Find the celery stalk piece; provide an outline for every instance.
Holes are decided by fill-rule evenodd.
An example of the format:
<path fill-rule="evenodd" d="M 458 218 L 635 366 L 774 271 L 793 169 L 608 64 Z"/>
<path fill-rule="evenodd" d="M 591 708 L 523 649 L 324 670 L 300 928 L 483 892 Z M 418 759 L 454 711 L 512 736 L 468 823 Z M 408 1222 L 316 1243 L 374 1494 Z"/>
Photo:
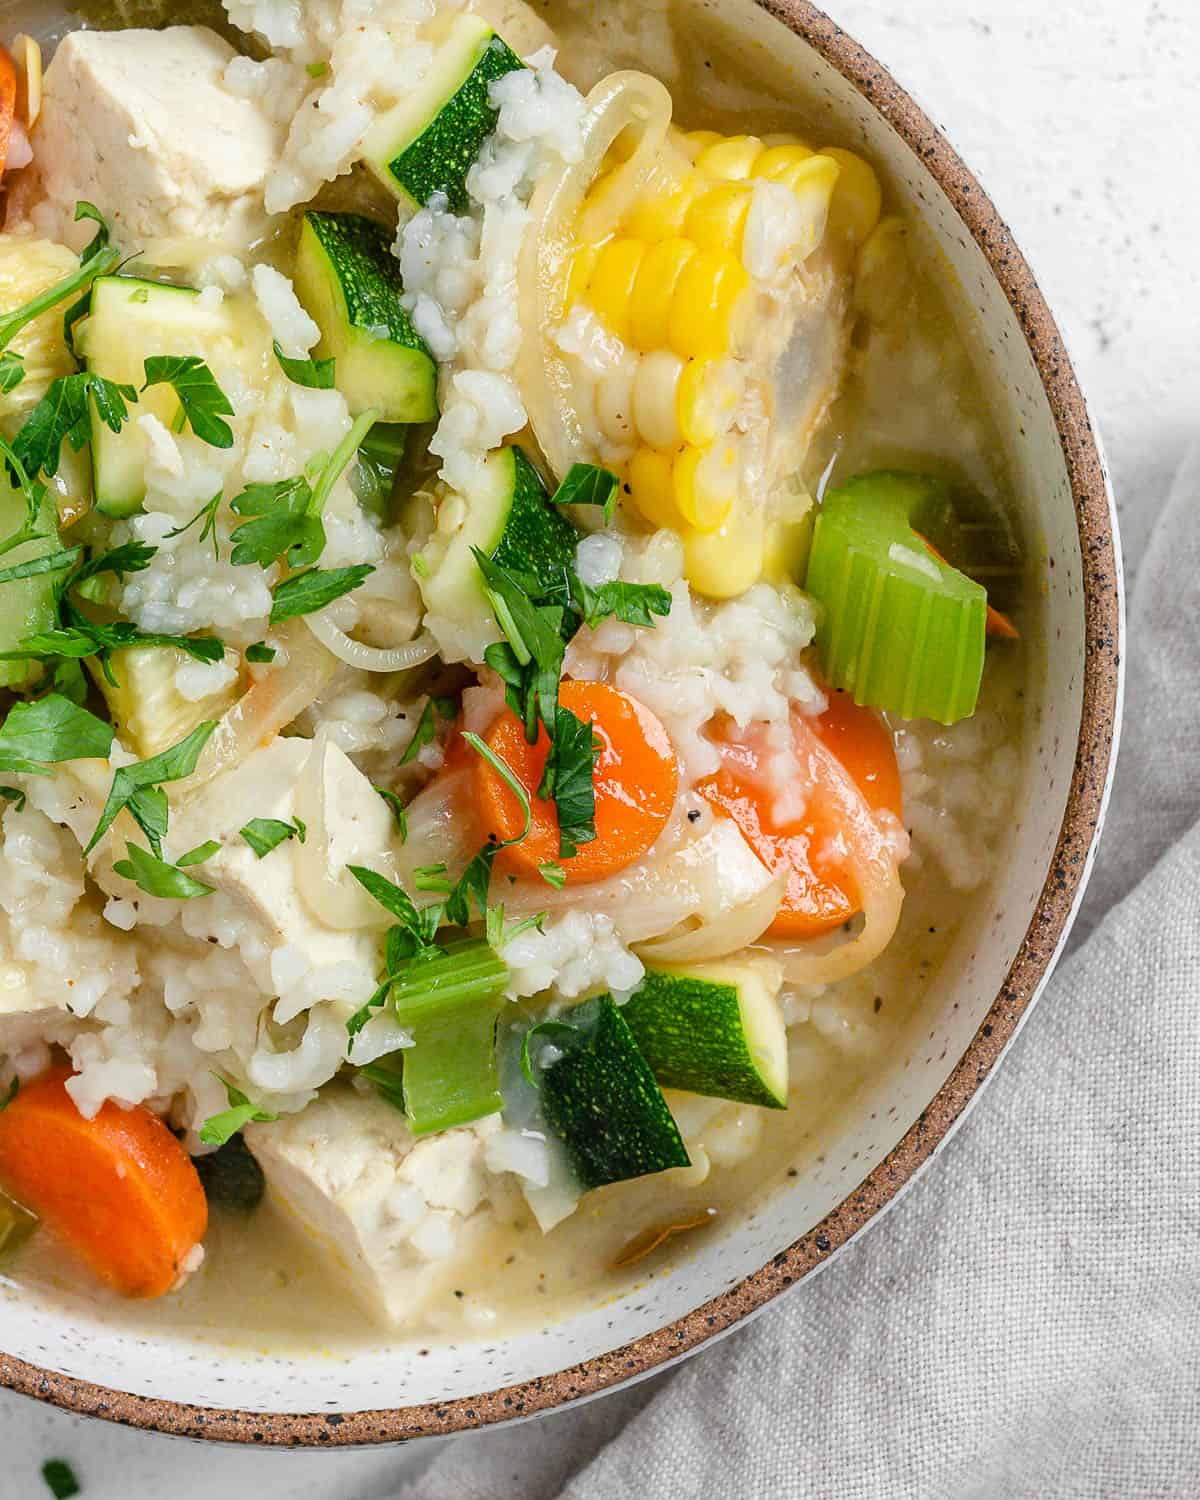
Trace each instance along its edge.
<path fill-rule="evenodd" d="M 984 588 L 930 553 L 921 537 L 944 528 L 950 493 L 938 479 L 894 471 L 858 476 L 826 496 L 817 520 L 805 588 L 822 606 L 816 639 L 829 685 L 852 693 L 855 702 L 911 719 L 927 718 L 949 725 L 972 715 L 977 703 L 985 652 L 987 597 Z"/>
<path fill-rule="evenodd" d="M 402 1087 L 404 1106 L 414 1134 L 422 1135 L 464 1124 L 502 1110 L 503 1100 L 498 1087 L 495 1051 L 495 1032 L 502 994 L 509 974 L 506 967 L 486 941 L 472 940 L 453 944 L 437 956 L 413 962 L 394 987 L 393 1006 L 399 1022 L 414 1035 L 414 1046 L 402 1050 Z M 394 1085 L 384 1093 L 395 1098 Z"/>
<path fill-rule="evenodd" d="M 37 1226 L 37 1219 L 30 1213 L 0 1192 L 0 1256 L 15 1252 L 33 1233 Z"/>

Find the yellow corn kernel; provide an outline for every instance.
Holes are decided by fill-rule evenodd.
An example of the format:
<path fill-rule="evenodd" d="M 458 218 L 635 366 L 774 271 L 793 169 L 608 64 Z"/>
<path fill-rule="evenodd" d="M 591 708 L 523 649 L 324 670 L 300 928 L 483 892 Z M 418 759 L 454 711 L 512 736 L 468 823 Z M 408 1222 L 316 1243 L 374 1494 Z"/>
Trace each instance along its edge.
<path fill-rule="evenodd" d="M 640 359 L 634 382 L 633 400 L 636 427 L 643 441 L 651 447 L 670 452 L 676 451 L 683 442 L 678 415 L 678 389 L 685 366 L 683 361 L 669 349 L 661 348 Z"/>
<path fill-rule="evenodd" d="M 882 190 L 877 174 L 864 159 L 842 148 L 821 148 L 820 155 L 838 163 L 839 172 L 830 207 L 827 231 L 855 247 L 864 243 L 878 224 L 882 209 Z"/>
<path fill-rule="evenodd" d="M 636 508 L 647 521 L 659 528 L 676 528 L 680 520 L 675 503 L 673 475 L 674 462 L 673 455 L 645 447 L 637 450 L 630 461 L 628 475 L 630 496 Z"/>
<path fill-rule="evenodd" d="M 793 146 L 805 144 L 799 136 L 788 132 L 778 132 L 764 135 L 761 140 L 764 147 L 773 148 L 784 146 Z"/>
<path fill-rule="evenodd" d="M 588 245 L 580 245 L 573 255 L 567 277 L 566 292 L 566 306 L 568 310 L 584 297 L 600 253 L 599 247 Z"/>
<path fill-rule="evenodd" d="M 630 303 L 634 284 L 647 251 L 645 243 L 636 239 L 618 238 L 609 241 L 600 251 L 588 283 L 586 298 L 593 310 L 604 320 L 615 335 L 624 342 L 628 342 L 630 334 Z"/>
<path fill-rule="evenodd" d="M 678 138 L 678 143 L 693 160 L 697 159 L 703 152 L 721 142 L 723 138 L 719 132 L 708 130 L 697 130 L 689 132 L 682 132 Z"/>
<path fill-rule="evenodd" d="M 678 381 L 677 392 L 678 427 L 684 441 L 695 446 L 708 446 L 729 430 L 735 413 L 744 393 L 745 378 L 734 360 L 723 359 L 718 361 L 692 360 L 684 366 Z"/>
<path fill-rule="evenodd" d="M 752 175 L 752 168 L 764 149 L 764 142 L 755 136 L 735 136 L 718 140 L 702 151 L 696 159 L 697 168 L 709 176 L 728 181 L 744 181 Z"/>
<path fill-rule="evenodd" d="M 659 242 L 651 247 L 640 264 L 631 293 L 628 321 L 631 341 L 640 350 L 649 351 L 665 347 L 669 341 L 669 316 L 673 298 L 686 267 L 699 251 L 693 242 L 681 238 L 672 238 Z"/>
<path fill-rule="evenodd" d="M 804 259 L 816 249 L 824 237 L 831 205 L 841 170 L 838 163 L 824 154 L 814 154 L 796 168 L 788 185 L 800 203 L 807 231 L 795 250 L 800 259 Z"/>
<path fill-rule="evenodd" d="M 631 360 L 623 360 L 619 366 L 601 377 L 596 385 L 595 404 L 596 419 L 601 430 L 612 442 L 631 448 L 636 440 L 634 424 L 634 382 L 637 368 Z"/>
<path fill-rule="evenodd" d="M 740 500 L 719 528 L 706 532 L 690 528 L 683 533 L 685 574 L 694 590 L 708 598 L 723 599 L 737 597 L 753 586 L 763 574 L 765 516 L 762 507 Z"/>
<path fill-rule="evenodd" d="M 669 345 L 683 358 L 715 358 L 727 353 L 732 345 L 735 317 L 739 302 L 749 285 L 749 278 L 739 259 L 727 253 L 702 249 L 687 263 L 678 281 L 669 312 Z"/>
<path fill-rule="evenodd" d="M 808 147 L 798 143 L 770 147 L 764 150 L 753 164 L 752 177 L 773 181 L 781 181 L 790 186 L 790 177 L 800 165 L 814 154 Z"/>
<path fill-rule="evenodd" d="M 679 236 L 693 200 L 703 189 L 703 183 L 694 173 L 685 178 L 667 183 L 657 190 L 643 193 L 626 215 L 623 222 L 623 232 L 651 243 Z"/>
<path fill-rule="evenodd" d="M 687 447 L 675 458 L 673 469 L 673 490 L 676 510 L 685 522 L 703 532 L 714 531 L 725 522 L 737 498 L 741 474 L 738 450 L 731 441 L 722 441 L 709 448 Z"/>
<path fill-rule="evenodd" d="M 703 249 L 730 250 L 740 255 L 743 235 L 754 189 L 748 184 L 729 182 L 710 189 L 697 197 L 688 210 L 683 233 Z"/>

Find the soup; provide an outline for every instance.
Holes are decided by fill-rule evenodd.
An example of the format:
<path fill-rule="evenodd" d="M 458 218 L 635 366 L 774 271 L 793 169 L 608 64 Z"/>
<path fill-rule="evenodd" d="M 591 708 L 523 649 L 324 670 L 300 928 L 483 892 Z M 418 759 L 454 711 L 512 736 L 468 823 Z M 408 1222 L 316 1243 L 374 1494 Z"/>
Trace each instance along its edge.
<path fill-rule="evenodd" d="M 64 30 L 42 81 L 36 44 L 13 37 L 14 99 L 0 265 L 0 418 L 9 447 L 0 608 L 5 689 L 0 1029 L 0 1272 L 13 1295 L 82 1301 L 125 1323 L 274 1348 L 436 1338 L 559 1319 L 656 1274 L 819 1159 L 823 1142 L 921 1020 L 924 991 L 1002 855 L 1023 725 L 1020 558 L 999 442 L 918 218 L 861 156 L 826 137 L 706 11 L 385 1 L 349 25 L 335 7 L 231 3 L 161 31 L 126 29 L 161 16 L 88 9 L 89 30 Z"/>

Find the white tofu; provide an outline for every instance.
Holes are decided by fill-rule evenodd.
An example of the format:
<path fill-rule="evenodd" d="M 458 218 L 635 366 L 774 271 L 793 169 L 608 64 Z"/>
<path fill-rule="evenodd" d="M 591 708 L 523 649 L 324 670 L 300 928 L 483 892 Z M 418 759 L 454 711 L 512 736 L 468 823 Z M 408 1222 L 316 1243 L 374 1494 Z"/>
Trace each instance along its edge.
<path fill-rule="evenodd" d="M 244 248 L 264 231 L 263 188 L 282 148 L 281 130 L 255 101 L 231 94 L 221 81 L 234 50 L 208 28 L 177 26 L 165 30 L 73 31 L 60 42 L 45 76 L 43 106 L 34 136 L 35 170 L 45 202 L 33 212 L 42 230 L 79 248 L 95 227 L 72 225 L 77 201 L 91 201 L 112 220 L 118 242 L 127 249 L 153 238 L 204 239 L 217 247 Z"/>
<path fill-rule="evenodd" d="M 484 1167 L 485 1141 L 500 1128 L 498 1116 L 417 1141 L 399 1112 L 380 1098 L 334 1085 L 299 1114 L 245 1130 L 246 1139 L 264 1171 L 272 1200 L 299 1223 L 302 1232 L 322 1249 L 356 1295 L 392 1328 L 413 1324 L 433 1297 L 469 1274 L 480 1240 L 496 1226 L 488 1200 L 489 1179 Z"/>

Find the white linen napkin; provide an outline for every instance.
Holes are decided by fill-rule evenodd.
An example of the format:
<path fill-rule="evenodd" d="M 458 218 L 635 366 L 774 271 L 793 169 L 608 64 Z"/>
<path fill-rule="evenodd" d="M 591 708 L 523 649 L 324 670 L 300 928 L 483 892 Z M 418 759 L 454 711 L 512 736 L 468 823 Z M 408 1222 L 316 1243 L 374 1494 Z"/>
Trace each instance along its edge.
<path fill-rule="evenodd" d="M 1200 454 L 1184 467 L 1140 576 L 1134 603 L 1125 752 L 1089 912 L 1091 934 L 1065 961 L 979 1105 L 914 1190 L 828 1270 L 793 1291 L 745 1330 L 656 1381 L 547 1420 L 450 1445 L 400 1500 L 603 1500 L 624 1495 L 741 1500 L 988 1500 L 1028 1496 L 1123 1500 L 1200 1495 L 1200 824 Z"/>

